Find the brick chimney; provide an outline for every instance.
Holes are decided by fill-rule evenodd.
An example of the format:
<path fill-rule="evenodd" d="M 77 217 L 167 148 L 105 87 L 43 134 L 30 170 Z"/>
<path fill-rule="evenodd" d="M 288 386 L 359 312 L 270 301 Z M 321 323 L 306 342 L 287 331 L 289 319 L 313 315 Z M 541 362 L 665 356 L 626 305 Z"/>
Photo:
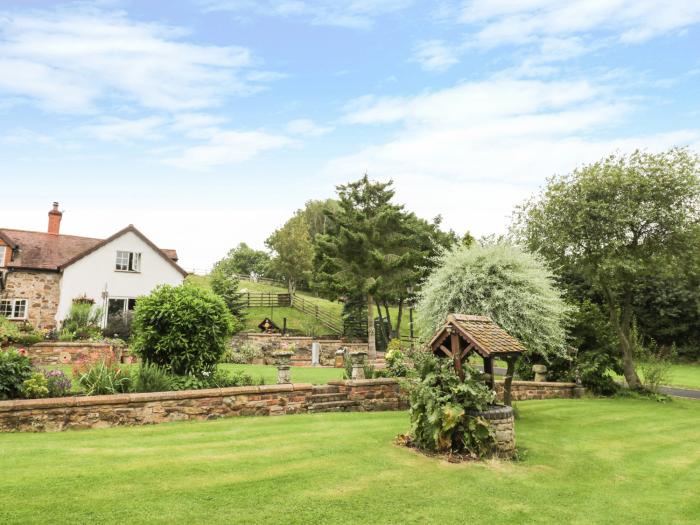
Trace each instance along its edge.
<path fill-rule="evenodd" d="M 62 217 L 62 213 L 58 209 L 59 203 L 54 201 L 53 208 L 48 213 L 49 218 L 48 223 L 48 233 L 51 234 L 58 235 L 60 230 L 60 225 Z"/>

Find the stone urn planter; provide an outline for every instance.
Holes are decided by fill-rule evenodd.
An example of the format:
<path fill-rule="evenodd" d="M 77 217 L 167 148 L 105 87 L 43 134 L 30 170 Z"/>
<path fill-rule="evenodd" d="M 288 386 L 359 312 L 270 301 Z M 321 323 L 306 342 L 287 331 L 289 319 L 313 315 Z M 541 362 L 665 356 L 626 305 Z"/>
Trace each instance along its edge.
<path fill-rule="evenodd" d="M 273 354 L 276 364 L 278 372 L 277 377 L 277 384 L 287 384 L 291 383 L 290 363 L 293 352 L 289 351 L 278 351 Z"/>
<path fill-rule="evenodd" d="M 514 415 L 512 407 L 503 405 L 493 405 L 484 411 L 470 411 L 469 415 L 474 417 L 479 416 L 488 421 L 495 435 L 495 441 L 493 447 L 493 452 L 496 457 L 511 459 L 516 453 L 515 440 Z"/>

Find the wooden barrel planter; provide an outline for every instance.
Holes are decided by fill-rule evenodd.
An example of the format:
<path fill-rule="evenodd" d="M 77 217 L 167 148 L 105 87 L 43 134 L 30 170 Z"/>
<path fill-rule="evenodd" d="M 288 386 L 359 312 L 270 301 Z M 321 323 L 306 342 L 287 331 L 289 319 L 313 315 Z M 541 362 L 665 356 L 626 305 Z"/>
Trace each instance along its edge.
<path fill-rule="evenodd" d="M 493 454 L 498 457 L 503 458 L 512 458 L 515 454 L 516 450 L 515 443 L 515 433 L 514 414 L 511 406 L 499 405 L 493 405 L 484 411 L 470 411 L 469 415 L 476 417 L 480 416 L 488 421 L 495 435 Z"/>

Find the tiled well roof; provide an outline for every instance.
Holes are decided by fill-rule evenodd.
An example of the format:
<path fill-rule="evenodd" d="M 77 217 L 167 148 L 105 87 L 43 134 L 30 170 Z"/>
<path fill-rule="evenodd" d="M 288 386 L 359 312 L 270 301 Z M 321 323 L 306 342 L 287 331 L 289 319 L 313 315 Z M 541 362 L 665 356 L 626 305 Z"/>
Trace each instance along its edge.
<path fill-rule="evenodd" d="M 523 344 L 500 327 L 488 317 L 462 314 L 449 314 L 445 327 L 435 335 L 431 343 L 433 350 L 445 341 L 449 332 L 448 328 L 453 327 L 459 335 L 469 343 L 474 345 L 474 349 L 481 355 L 485 357 L 502 354 L 518 354 L 525 351 Z"/>
<path fill-rule="evenodd" d="M 98 239 L 61 234 L 57 235 L 41 232 L 7 229 L 0 229 L 0 236 L 10 240 L 12 244 L 18 247 L 19 251 L 14 260 L 9 263 L 8 267 L 49 270 L 58 270 L 61 266 L 88 251 L 93 249 L 104 240 Z M 161 250 L 171 261 L 177 261 L 177 255 L 175 250 Z"/>

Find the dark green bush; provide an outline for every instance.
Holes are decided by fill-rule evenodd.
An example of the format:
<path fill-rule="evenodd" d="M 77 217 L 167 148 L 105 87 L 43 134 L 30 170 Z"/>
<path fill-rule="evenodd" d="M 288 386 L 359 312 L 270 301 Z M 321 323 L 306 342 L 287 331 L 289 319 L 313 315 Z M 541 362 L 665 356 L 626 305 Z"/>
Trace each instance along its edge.
<path fill-rule="evenodd" d="M 488 421 L 480 417 L 470 415 L 471 411 L 484 411 L 495 400 L 495 394 L 483 381 L 480 373 L 465 363 L 465 381 L 461 381 L 455 372 L 451 361 L 430 356 L 425 356 L 416 363 L 419 380 L 410 384 L 410 398 L 411 438 L 418 448 L 429 452 L 470 454 L 475 457 L 483 457 L 491 452 L 494 438 Z"/>
<path fill-rule="evenodd" d="M 226 351 L 233 326 L 233 319 L 224 301 L 215 294 L 190 284 L 178 286 L 162 285 L 155 289 L 150 295 L 139 299 L 134 312 L 132 349 L 147 363 L 152 363 L 163 367 L 177 375 L 192 375 L 199 376 L 205 372 L 211 373 Z"/>
<path fill-rule="evenodd" d="M 133 312 L 128 312 L 125 314 L 109 315 L 106 325 L 102 332 L 105 337 L 112 338 L 118 338 L 124 341 L 129 341 L 132 334 L 132 328 Z"/>
<path fill-rule="evenodd" d="M 22 386 L 25 381 L 31 378 L 33 370 L 29 358 L 24 354 L 14 349 L 0 350 L 0 400 L 14 399 L 22 397 Z"/>
<path fill-rule="evenodd" d="M 134 392 L 160 392 L 174 390 L 175 381 L 173 375 L 165 369 L 157 365 L 149 363 L 143 363 L 136 374 L 133 387 Z"/>

